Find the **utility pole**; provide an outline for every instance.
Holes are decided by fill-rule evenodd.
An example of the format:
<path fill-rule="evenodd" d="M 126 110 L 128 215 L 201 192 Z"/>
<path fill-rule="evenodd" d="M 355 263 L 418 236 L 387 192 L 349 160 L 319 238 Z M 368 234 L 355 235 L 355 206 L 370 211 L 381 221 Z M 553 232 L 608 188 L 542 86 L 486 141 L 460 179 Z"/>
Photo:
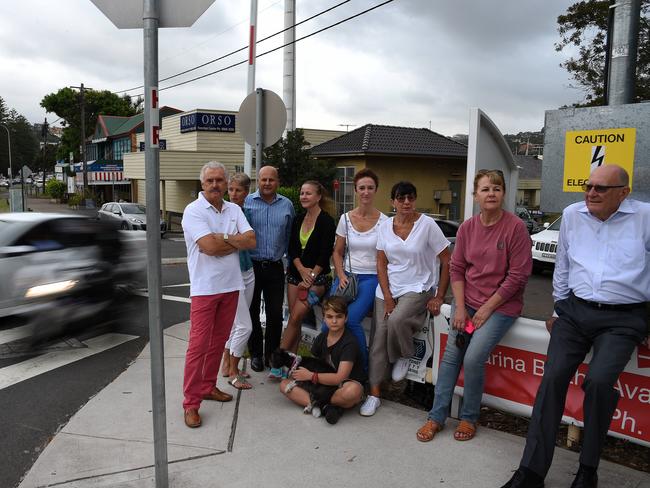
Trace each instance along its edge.
<path fill-rule="evenodd" d="M 41 154 L 42 152 L 42 158 L 41 169 L 43 173 L 43 177 L 42 179 L 43 185 L 42 190 L 45 191 L 45 187 L 44 186 L 45 182 L 46 164 L 46 150 L 47 146 L 48 124 L 47 119 L 45 117 L 43 125 L 41 129 L 41 133 L 43 142 L 42 149 Z M 38 187 L 35 192 L 38 194 Z"/>
<path fill-rule="evenodd" d="M 88 188 L 88 180 L 86 159 L 85 142 L 85 88 L 83 82 L 79 87 L 71 86 L 71 88 L 75 88 L 80 90 L 80 97 L 81 119 L 81 143 L 80 150 L 82 162 L 83 180 L 83 192 L 84 197 Z"/>

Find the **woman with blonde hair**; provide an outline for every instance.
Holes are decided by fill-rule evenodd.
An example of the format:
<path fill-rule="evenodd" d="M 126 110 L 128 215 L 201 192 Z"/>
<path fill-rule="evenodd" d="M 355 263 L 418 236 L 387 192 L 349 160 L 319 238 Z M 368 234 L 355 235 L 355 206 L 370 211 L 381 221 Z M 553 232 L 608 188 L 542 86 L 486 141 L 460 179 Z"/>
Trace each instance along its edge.
<path fill-rule="evenodd" d="M 300 192 L 300 202 L 305 212 L 294 219 L 288 245 L 287 295 L 289 310 L 289 319 L 281 341 L 280 348 L 296 352 L 300 341 L 302 321 L 310 308 L 319 301 L 331 284 L 330 265 L 335 233 L 335 224 L 333 218 L 320 207 L 326 194 L 323 186 L 317 181 L 310 180 L 303 183 Z M 282 372 L 272 367 L 269 377 L 278 379 L 282 378 Z"/>

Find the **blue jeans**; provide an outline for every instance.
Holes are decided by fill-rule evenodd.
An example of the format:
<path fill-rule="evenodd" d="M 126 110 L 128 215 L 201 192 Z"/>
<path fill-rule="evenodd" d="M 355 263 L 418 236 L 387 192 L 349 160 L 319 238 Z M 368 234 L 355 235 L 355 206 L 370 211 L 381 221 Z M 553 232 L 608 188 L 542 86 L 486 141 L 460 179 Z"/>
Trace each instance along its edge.
<path fill-rule="evenodd" d="M 482 326 L 474 332 L 468 346 L 460 350 L 456 345 L 456 338 L 459 332 L 451 327 L 442 361 L 439 367 L 433 406 L 427 417 L 442 426 L 448 416 L 455 386 L 462 366 L 464 370 L 464 391 L 460 419 L 476 424 L 479 417 L 481 401 L 484 387 L 485 364 L 491 352 L 515 321 L 516 317 L 507 316 L 495 311 Z M 467 306 L 468 315 L 473 316 L 476 310 Z M 451 313 L 453 318 L 455 311 L 455 305 L 453 303 Z"/>
<path fill-rule="evenodd" d="M 358 274 L 358 291 L 356 299 L 352 302 L 348 304 L 348 318 L 346 324 L 347 328 L 351 331 L 358 341 L 362 363 L 365 371 L 368 372 L 368 350 L 366 336 L 362 326 L 362 322 L 374 305 L 375 292 L 378 282 L 377 275 L 373 274 Z M 334 281 L 330 291 L 331 296 L 339 286 L 338 276 Z M 326 325 L 323 321 L 322 328 L 323 333 L 329 331 Z"/>

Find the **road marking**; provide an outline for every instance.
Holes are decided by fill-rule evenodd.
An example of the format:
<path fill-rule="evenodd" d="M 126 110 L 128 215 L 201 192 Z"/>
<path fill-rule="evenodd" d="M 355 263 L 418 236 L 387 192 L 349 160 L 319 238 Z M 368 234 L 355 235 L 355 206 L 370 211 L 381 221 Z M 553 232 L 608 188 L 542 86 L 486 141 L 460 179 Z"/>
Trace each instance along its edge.
<path fill-rule="evenodd" d="M 0 344 L 4 344 L 21 339 L 28 337 L 32 334 L 32 325 L 26 325 L 24 326 L 16 327 L 8 330 L 0 331 Z"/>
<path fill-rule="evenodd" d="M 185 303 L 191 303 L 191 299 L 186 297 L 181 297 L 163 294 L 162 299 L 170 301 L 173 301 Z M 149 297 L 148 292 L 144 291 L 136 291 L 132 294 L 144 297 Z"/>
<path fill-rule="evenodd" d="M 167 285 L 163 285 L 163 288 L 167 288 L 182 287 L 188 287 L 192 285 L 190 283 L 186 283 L 184 284 Z"/>
<path fill-rule="evenodd" d="M 47 372 L 102 352 L 129 341 L 137 338 L 138 336 L 123 334 L 112 333 L 105 334 L 82 342 L 86 347 L 82 348 L 48 353 L 0 369 L 0 390 Z"/>

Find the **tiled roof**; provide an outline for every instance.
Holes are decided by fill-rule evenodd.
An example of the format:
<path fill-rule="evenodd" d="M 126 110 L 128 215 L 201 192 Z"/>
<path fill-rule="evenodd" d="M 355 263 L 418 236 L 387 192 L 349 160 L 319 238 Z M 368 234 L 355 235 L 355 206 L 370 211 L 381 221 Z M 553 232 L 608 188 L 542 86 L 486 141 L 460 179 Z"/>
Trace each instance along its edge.
<path fill-rule="evenodd" d="M 515 162 L 519 167 L 519 180 L 533 180 L 542 178 L 542 160 L 537 158 L 536 156 L 514 155 Z"/>
<path fill-rule="evenodd" d="M 467 146 L 428 129 L 389 126 L 368 124 L 336 138 L 318 145 L 311 149 L 312 156 L 320 157 L 359 154 L 389 154 L 467 158 Z"/>

